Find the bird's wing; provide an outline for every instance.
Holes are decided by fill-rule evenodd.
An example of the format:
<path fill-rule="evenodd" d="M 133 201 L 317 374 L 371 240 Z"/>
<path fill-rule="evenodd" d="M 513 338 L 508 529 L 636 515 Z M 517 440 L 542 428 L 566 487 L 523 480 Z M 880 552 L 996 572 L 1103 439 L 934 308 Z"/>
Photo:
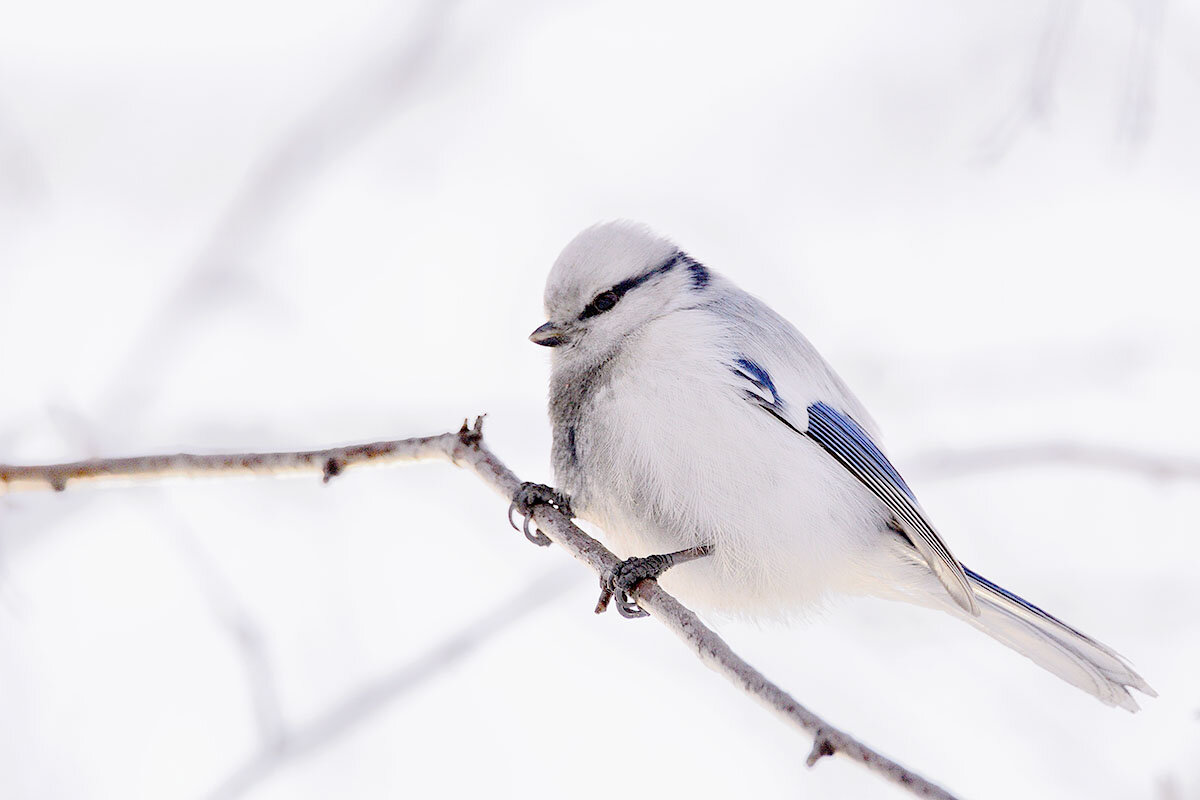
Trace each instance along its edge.
<path fill-rule="evenodd" d="M 800 418 L 779 393 L 769 373 L 757 363 L 747 358 L 738 358 L 732 365 L 733 372 L 742 379 L 746 398 L 755 405 L 769 413 L 793 431 L 814 441 L 875 495 L 893 514 L 896 525 L 915 547 L 958 605 L 976 617 L 980 613 L 978 603 L 962 566 L 926 517 L 914 495 L 896 469 L 867 433 L 854 419 L 823 402 L 811 403 L 805 410 L 806 418 Z"/>

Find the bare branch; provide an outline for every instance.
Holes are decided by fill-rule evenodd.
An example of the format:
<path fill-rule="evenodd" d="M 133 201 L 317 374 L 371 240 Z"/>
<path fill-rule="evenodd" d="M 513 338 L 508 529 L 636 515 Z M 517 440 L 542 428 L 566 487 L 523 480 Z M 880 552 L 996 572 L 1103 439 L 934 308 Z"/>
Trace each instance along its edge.
<path fill-rule="evenodd" d="M 349 468 L 363 464 L 442 459 L 473 471 L 505 499 L 511 499 L 522 483 L 482 442 L 482 416 L 470 427 L 466 421 L 457 433 L 311 451 L 247 454 L 157 456 L 96 460 L 38 467 L 0 466 L 0 482 L 14 489 L 63 489 L 75 482 L 121 479 L 125 480 L 238 473 L 264 474 L 317 473 L 327 481 Z M 708 667 L 722 675 L 788 723 L 814 736 L 814 746 L 806 761 L 811 765 L 825 755 L 843 755 L 920 797 L 953 798 L 945 790 L 868 747 L 824 721 L 743 660 L 720 637 L 653 580 L 645 580 L 632 592 L 637 603 L 684 641 Z M 536 505 L 532 517 L 542 533 L 601 576 L 621 563 L 615 555 L 550 505 Z"/>
<path fill-rule="evenodd" d="M 311 451 L 200 455 L 182 453 L 178 454 L 90 460 L 39 466 L 0 465 L 0 485 L 7 491 L 63 490 L 76 483 L 160 480 L 175 477 L 227 476 L 236 474 L 281 475 L 291 473 L 318 473 L 328 482 L 348 468 L 370 463 L 381 464 L 449 457 L 453 447 L 472 435 L 464 424 L 464 432 Z"/>

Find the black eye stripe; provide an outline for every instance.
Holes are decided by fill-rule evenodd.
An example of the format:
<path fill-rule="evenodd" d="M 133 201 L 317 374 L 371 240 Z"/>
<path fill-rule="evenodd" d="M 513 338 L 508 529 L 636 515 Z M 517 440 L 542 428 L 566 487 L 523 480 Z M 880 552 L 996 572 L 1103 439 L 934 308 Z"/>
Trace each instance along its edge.
<path fill-rule="evenodd" d="M 589 318 L 612 309 L 619 302 L 620 296 L 613 290 L 609 290 L 600 294 L 589 303 L 579 317 L 581 320 Z"/>
<path fill-rule="evenodd" d="M 618 302 L 619 298 L 615 292 L 608 291 L 601 294 L 594 299 L 591 304 L 601 312 L 609 310 Z"/>
<path fill-rule="evenodd" d="M 610 289 L 597 295 L 584 309 L 578 318 L 581 320 L 596 316 L 611 309 L 626 293 L 656 276 L 668 272 L 680 262 L 689 258 L 681 251 L 677 251 L 667 261 L 643 274 L 625 280 L 617 284 Z"/>

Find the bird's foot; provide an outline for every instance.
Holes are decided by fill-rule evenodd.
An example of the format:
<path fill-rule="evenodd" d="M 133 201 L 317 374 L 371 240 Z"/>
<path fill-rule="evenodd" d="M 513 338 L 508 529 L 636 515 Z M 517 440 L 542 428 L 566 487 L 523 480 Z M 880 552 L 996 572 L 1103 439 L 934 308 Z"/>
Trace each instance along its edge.
<path fill-rule="evenodd" d="M 538 505 L 551 505 L 569 518 L 574 517 L 569 498 L 563 493 L 546 485 L 528 482 L 523 482 L 514 495 L 508 511 L 509 522 L 514 529 L 521 530 L 529 541 L 539 546 L 550 546 L 551 540 L 539 531 L 531 527 L 533 508 Z M 513 518 L 513 511 L 518 511 L 524 519 L 522 527 L 518 527 Z"/>
<path fill-rule="evenodd" d="M 619 614 L 627 619 L 647 616 L 647 612 L 641 609 L 633 598 L 632 593 L 641 582 L 648 579 L 656 579 L 673 566 L 712 554 L 712 547 L 707 544 L 671 553 L 650 555 L 643 557 L 632 557 L 623 561 L 612 570 L 601 577 L 601 593 L 595 609 L 595 613 L 603 613 L 612 600 Z"/>

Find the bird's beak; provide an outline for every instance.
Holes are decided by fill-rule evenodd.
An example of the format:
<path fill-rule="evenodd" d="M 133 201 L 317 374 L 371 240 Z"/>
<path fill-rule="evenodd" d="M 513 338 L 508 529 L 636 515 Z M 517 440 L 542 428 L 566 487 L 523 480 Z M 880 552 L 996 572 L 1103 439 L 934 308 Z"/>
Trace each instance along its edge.
<path fill-rule="evenodd" d="M 536 344 L 549 347 L 556 347 L 561 345 L 567 343 L 568 339 L 561 327 L 552 322 L 547 322 L 539 327 L 530 334 L 529 339 Z"/>

